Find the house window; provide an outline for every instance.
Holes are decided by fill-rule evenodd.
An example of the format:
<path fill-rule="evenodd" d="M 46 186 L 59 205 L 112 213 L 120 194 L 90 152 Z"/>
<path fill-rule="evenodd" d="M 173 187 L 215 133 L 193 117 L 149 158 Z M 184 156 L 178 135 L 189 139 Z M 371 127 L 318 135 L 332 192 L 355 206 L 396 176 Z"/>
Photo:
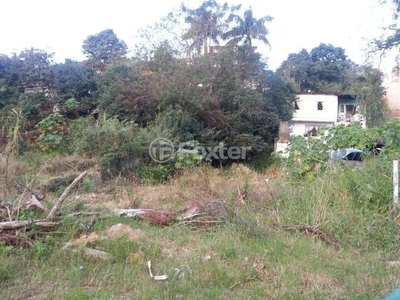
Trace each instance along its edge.
<path fill-rule="evenodd" d="M 322 111 L 323 109 L 323 102 L 319 101 L 317 104 L 317 110 Z"/>
<path fill-rule="evenodd" d="M 344 114 L 345 112 L 345 105 L 341 104 L 339 107 L 339 113 Z"/>

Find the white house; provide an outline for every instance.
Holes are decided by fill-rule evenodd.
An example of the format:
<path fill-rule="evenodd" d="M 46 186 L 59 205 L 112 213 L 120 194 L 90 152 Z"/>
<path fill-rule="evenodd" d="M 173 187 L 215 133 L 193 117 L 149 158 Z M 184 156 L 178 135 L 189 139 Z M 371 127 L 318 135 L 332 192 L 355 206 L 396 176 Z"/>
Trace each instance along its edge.
<path fill-rule="evenodd" d="M 338 120 L 338 95 L 310 94 L 300 94 L 295 102 L 295 109 L 289 130 L 290 135 L 302 135 L 309 134 L 313 135 L 320 126 L 333 126 Z"/>
<path fill-rule="evenodd" d="M 299 94 L 294 104 L 295 111 L 292 120 L 288 122 L 281 122 L 279 133 L 279 137 L 275 144 L 275 151 L 284 153 L 289 142 L 289 136 L 300 135 L 306 136 L 304 135 L 314 136 L 319 127 L 324 126 L 332 126 L 340 124 L 349 124 L 353 122 L 360 122 L 363 127 L 365 127 L 365 120 L 361 114 L 359 114 L 357 102 L 355 98 L 350 96 L 342 95 L 341 96 L 329 94 Z"/>
<path fill-rule="evenodd" d="M 341 124 L 349 124 L 353 122 L 358 122 L 365 128 L 365 118 L 360 114 L 356 99 L 348 95 L 312 94 L 300 94 L 295 102 L 295 111 L 289 129 L 290 135 L 313 135 L 320 126 L 331 126 Z"/>

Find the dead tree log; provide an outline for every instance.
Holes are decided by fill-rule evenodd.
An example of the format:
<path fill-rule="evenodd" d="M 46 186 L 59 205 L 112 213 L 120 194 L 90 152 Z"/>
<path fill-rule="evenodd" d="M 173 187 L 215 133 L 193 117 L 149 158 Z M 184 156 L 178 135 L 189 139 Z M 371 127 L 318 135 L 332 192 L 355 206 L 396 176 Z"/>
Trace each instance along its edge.
<path fill-rule="evenodd" d="M 14 221 L 0 222 L 0 230 L 13 230 L 22 228 L 30 226 L 44 227 L 47 228 L 56 226 L 59 223 L 55 222 L 49 222 L 45 220 L 24 220 L 20 221 Z"/>
<path fill-rule="evenodd" d="M 13 230 L 17 229 L 31 226 L 44 227 L 53 227 L 57 225 L 57 222 L 51 222 L 55 217 L 57 213 L 61 207 L 64 201 L 72 189 L 77 185 L 80 180 L 86 176 L 87 172 L 85 171 L 75 178 L 73 182 L 66 188 L 44 220 L 28 220 L 14 221 L 0 222 L 0 230 Z M 47 212 L 49 211 L 38 201 L 33 194 L 31 201 L 34 205 L 43 210 Z"/>
<path fill-rule="evenodd" d="M 73 188 L 78 184 L 80 180 L 81 180 L 86 176 L 87 172 L 85 171 L 75 178 L 71 184 L 67 187 L 59 198 L 54 206 L 46 218 L 47 221 L 52 220 L 56 217 L 56 215 L 61 207 L 65 199 Z"/>

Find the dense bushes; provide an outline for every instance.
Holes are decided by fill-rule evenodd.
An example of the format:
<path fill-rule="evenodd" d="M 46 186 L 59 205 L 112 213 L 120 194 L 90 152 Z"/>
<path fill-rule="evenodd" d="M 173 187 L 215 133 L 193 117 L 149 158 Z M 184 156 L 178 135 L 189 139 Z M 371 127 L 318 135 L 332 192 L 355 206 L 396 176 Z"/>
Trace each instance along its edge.
<path fill-rule="evenodd" d="M 160 126 L 156 126 L 145 128 L 140 128 L 132 121 L 124 120 L 120 120 L 116 117 L 109 117 L 105 114 L 101 114 L 98 118 L 92 116 L 79 118 L 71 122 L 69 129 L 69 139 L 70 143 L 69 147 L 72 152 L 85 156 L 98 158 L 100 166 L 100 172 L 103 179 L 109 179 L 119 176 L 128 176 L 133 173 L 146 180 L 160 182 L 166 179 L 169 173 L 173 171 L 173 167 L 156 166 L 149 155 L 149 146 L 153 140 L 159 137 L 169 138 L 170 134 L 168 130 L 164 130 Z"/>

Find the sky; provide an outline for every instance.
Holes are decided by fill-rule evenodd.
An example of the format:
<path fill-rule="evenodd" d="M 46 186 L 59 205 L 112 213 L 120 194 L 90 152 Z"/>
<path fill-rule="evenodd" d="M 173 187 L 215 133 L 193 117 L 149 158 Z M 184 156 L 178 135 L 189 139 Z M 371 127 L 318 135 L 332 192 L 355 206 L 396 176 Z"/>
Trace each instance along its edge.
<path fill-rule="evenodd" d="M 83 41 L 90 35 L 96 34 L 106 29 L 113 29 L 117 36 L 127 44 L 129 48 L 133 48 L 137 31 L 144 26 L 153 24 L 173 9 L 178 8 L 182 0 L 147 0 L 143 1 L 121 0 L 106 1 L 102 0 L 2 0 L 0 23 L 0 53 L 9 55 L 13 52 L 19 53 L 23 49 L 32 47 L 42 49 L 49 53 L 54 52 L 56 62 L 63 62 L 65 58 L 83 61 L 82 47 Z M 380 35 L 384 26 L 390 23 L 391 12 L 377 0 L 225 0 L 230 4 L 242 4 L 244 8 L 252 7 L 255 17 L 259 18 L 268 15 L 274 18 L 272 22 L 267 24 L 270 33 L 267 37 L 272 47 L 259 46 L 258 51 L 268 58 L 267 62 L 270 69 L 276 69 L 287 58 L 288 54 L 298 52 L 303 48 L 310 50 L 322 43 L 344 48 L 349 58 L 360 64 L 365 63 L 365 48 L 369 40 Z M 201 0 L 184 0 L 185 4 L 194 8 L 199 6 Z M 393 65 L 391 61 L 387 59 L 386 65 Z M 387 67 L 384 62 L 380 64 L 382 68 Z M 376 59 L 375 66 L 379 63 Z"/>

